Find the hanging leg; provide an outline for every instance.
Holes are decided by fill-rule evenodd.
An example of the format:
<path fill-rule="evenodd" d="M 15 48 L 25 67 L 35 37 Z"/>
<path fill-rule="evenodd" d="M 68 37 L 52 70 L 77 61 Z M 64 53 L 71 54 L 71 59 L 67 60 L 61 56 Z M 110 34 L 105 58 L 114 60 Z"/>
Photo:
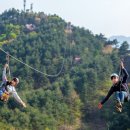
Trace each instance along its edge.
<path fill-rule="evenodd" d="M 120 92 L 118 91 L 116 92 L 115 93 L 116 101 L 119 102 L 120 102 Z"/>
<path fill-rule="evenodd" d="M 127 92 L 123 91 L 121 91 L 120 94 L 120 100 L 123 105 L 125 98 L 127 98 L 128 94 L 127 96 Z"/>
<path fill-rule="evenodd" d="M 116 93 L 115 91 L 116 103 L 116 108 L 117 112 L 122 112 L 122 106 L 121 102 L 120 93 L 118 90 Z"/>

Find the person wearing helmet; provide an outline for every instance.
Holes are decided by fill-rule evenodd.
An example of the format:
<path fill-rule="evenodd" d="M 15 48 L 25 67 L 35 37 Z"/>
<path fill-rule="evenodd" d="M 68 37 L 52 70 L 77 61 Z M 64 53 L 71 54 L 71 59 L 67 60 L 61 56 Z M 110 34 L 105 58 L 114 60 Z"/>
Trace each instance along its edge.
<path fill-rule="evenodd" d="M 19 79 L 18 78 L 14 78 L 10 81 L 7 80 L 6 72 L 8 67 L 8 64 L 5 64 L 4 66 L 2 78 L 2 84 L 0 90 L 0 98 L 1 100 L 6 102 L 9 98 L 10 95 L 13 96 L 14 99 L 24 107 L 26 107 L 26 105 L 21 99 L 17 93 L 15 87 L 16 89 L 16 87 L 19 83 Z"/>
<path fill-rule="evenodd" d="M 118 112 L 122 112 L 122 104 L 123 104 L 125 99 L 127 99 L 129 95 L 129 91 L 127 83 L 127 80 L 129 76 L 126 69 L 125 70 L 124 65 L 122 61 L 121 64 L 121 70 L 123 74 L 122 80 L 120 80 L 119 76 L 115 73 L 114 72 L 111 76 L 112 85 L 113 84 L 108 93 L 106 97 L 98 104 L 98 108 L 101 109 L 103 105 L 110 97 L 113 93 L 115 93 L 116 101 L 116 108 Z"/>

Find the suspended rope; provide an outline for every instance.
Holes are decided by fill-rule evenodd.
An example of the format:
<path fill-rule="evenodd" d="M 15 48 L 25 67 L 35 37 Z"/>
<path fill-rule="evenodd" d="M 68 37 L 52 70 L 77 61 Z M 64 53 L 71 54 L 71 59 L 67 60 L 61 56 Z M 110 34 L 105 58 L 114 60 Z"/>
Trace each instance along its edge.
<path fill-rule="evenodd" d="M 11 78 L 10 65 L 10 59 L 9 52 L 7 52 L 6 59 L 7 65 L 8 63 L 8 68 L 9 78 Z"/>
<path fill-rule="evenodd" d="M 66 44 L 68 42 L 68 48 L 69 46 L 68 50 L 69 48 L 68 52 L 69 50 L 68 54 L 70 63 L 70 68 L 69 73 L 72 67 L 73 60 L 72 51 L 71 53 L 72 49 L 72 33 L 73 33 L 72 29 L 71 22 L 68 22 L 65 30 L 66 36 Z M 67 40 L 68 38 L 68 41 Z"/>
<path fill-rule="evenodd" d="M 24 65 L 33 70 L 36 71 L 36 72 L 48 77 L 58 77 L 61 73 L 64 67 L 65 62 L 65 58 L 66 48 L 65 48 L 63 60 L 60 71 L 56 74 L 52 75 L 45 73 L 44 73 L 37 69 L 32 67 L 33 66 L 31 66 L 27 64 L 15 57 L 4 50 L 5 49 L 0 48 L 0 50 L 6 54 L 7 56 L 12 58 Z"/>
<path fill-rule="evenodd" d="M 119 78 L 122 83 L 123 78 L 122 80 L 122 67 L 120 66 L 119 74 Z M 124 59 L 122 58 L 120 58 L 120 62 L 124 62 Z"/>

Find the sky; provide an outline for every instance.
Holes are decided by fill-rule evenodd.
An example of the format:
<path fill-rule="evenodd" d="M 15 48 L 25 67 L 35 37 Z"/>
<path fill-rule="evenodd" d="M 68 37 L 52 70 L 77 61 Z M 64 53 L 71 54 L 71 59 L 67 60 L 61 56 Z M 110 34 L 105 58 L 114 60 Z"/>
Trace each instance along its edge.
<path fill-rule="evenodd" d="M 93 32 L 95 34 L 99 34 L 101 33 L 108 37 L 115 35 L 119 35 L 130 36 L 130 9 L 130 0 L 27 0 L 27 8 L 30 8 L 30 4 L 33 3 L 34 5 L 34 11 L 39 12 L 37 11 L 41 11 L 47 14 L 57 14 L 68 22 L 71 22 L 73 25 L 86 28 Z M 0 0 L 0 13 L 1 13 L 11 8 L 15 8 L 21 10 L 23 9 L 23 0 Z"/>

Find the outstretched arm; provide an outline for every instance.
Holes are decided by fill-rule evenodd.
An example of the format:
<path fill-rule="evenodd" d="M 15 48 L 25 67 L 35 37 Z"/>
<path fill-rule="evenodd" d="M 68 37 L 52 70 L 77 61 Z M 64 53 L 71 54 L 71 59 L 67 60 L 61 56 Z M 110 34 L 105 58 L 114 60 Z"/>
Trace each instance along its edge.
<path fill-rule="evenodd" d="M 103 105 L 110 97 L 113 93 L 114 91 L 113 92 L 113 88 L 112 86 L 108 93 L 106 97 L 98 104 L 98 108 L 101 109 Z"/>
<path fill-rule="evenodd" d="M 101 102 L 102 105 L 108 100 L 113 93 L 113 88 L 112 86 L 107 95 Z"/>
<path fill-rule="evenodd" d="M 19 96 L 16 91 L 13 91 L 12 94 L 16 101 L 22 105 L 24 107 L 26 107 L 26 105 Z"/>
<path fill-rule="evenodd" d="M 5 64 L 4 67 L 2 77 L 2 81 L 3 83 L 7 82 L 6 69 L 7 71 L 8 65 L 9 64 Z"/>

